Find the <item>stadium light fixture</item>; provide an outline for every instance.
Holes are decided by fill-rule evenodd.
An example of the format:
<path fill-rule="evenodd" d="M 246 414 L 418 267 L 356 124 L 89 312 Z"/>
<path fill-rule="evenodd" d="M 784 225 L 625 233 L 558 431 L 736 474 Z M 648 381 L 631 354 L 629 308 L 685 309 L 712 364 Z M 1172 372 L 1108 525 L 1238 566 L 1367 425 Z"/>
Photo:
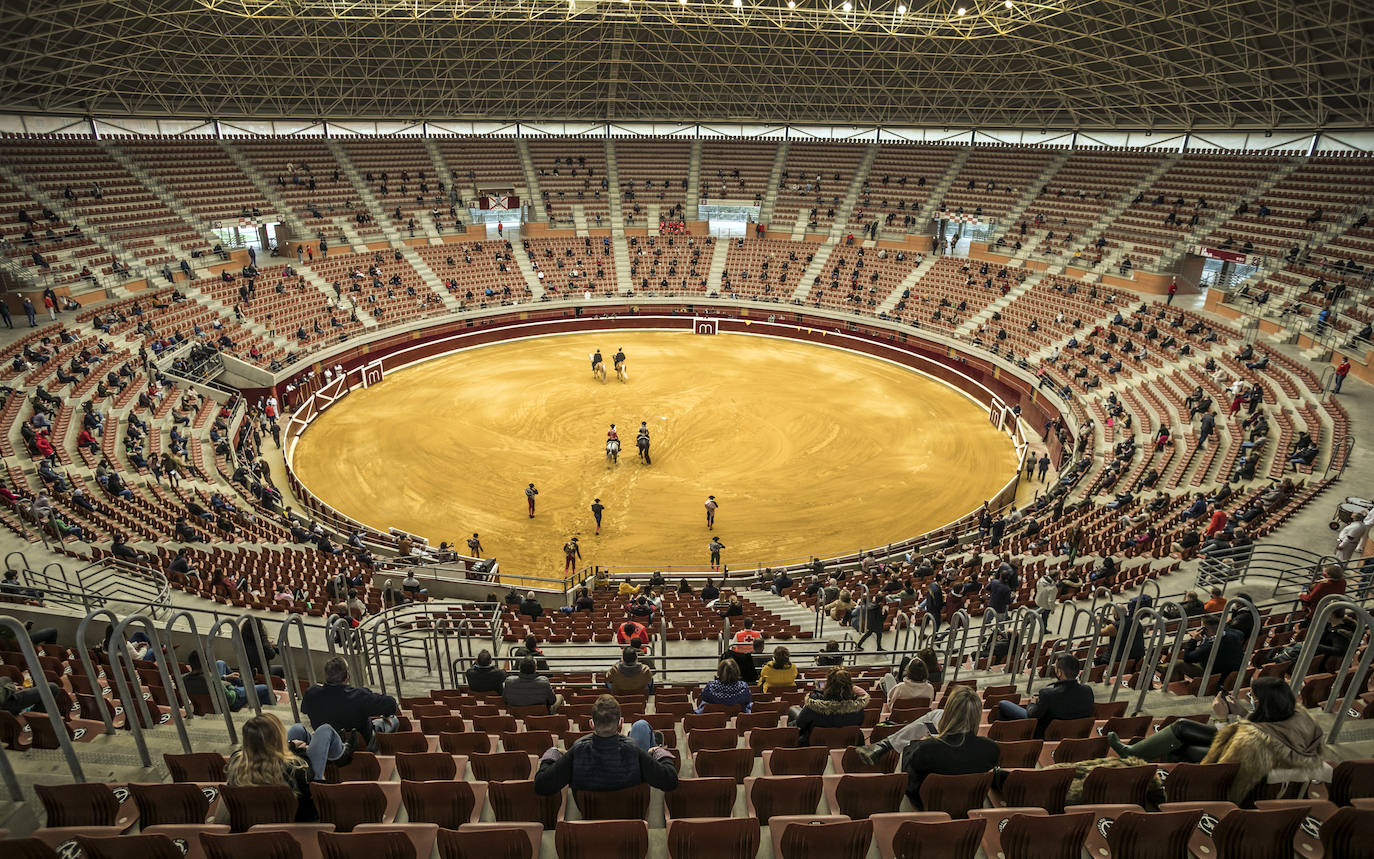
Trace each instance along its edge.
<path fill-rule="evenodd" d="M 956 12 L 958 16 L 962 17 L 967 14 L 967 9 L 961 6 L 957 8 Z"/>
<path fill-rule="evenodd" d="M 897 8 L 897 13 L 900 15 L 905 15 L 909 9 L 904 5 L 899 5 Z"/>
<path fill-rule="evenodd" d="M 842 7 L 845 12 L 850 12 L 854 9 L 852 3 L 847 0 L 843 3 Z"/>

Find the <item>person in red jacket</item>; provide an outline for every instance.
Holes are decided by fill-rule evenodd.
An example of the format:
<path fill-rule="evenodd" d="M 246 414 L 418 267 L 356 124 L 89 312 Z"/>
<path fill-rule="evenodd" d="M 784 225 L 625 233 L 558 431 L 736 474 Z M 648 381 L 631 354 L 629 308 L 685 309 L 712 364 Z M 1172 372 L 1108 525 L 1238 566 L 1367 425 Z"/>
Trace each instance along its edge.
<path fill-rule="evenodd" d="M 1309 614 L 1313 613 L 1318 605 L 1325 596 L 1345 593 L 1347 584 L 1342 567 L 1332 563 L 1324 569 L 1324 578 L 1310 585 L 1299 597 L 1305 611 Z"/>
<path fill-rule="evenodd" d="M 1351 369 L 1351 364 L 1348 357 L 1343 357 L 1342 362 L 1336 367 L 1334 381 L 1332 389 L 1332 393 L 1340 393 L 1344 381 Z"/>
<path fill-rule="evenodd" d="M 617 627 L 617 643 L 623 646 L 635 642 L 647 642 L 649 638 L 648 629 L 641 623 L 631 619 L 623 622 Z"/>
<path fill-rule="evenodd" d="M 99 452 L 99 443 L 89 431 L 83 427 L 79 433 L 77 439 L 77 444 L 78 448 L 86 447 L 94 454 Z"/>
<path fill-rule="evenodd" d="M 1225 529 L 1228 519 L 1227 511 L 1219 507 L 1215 507 L 1204 536 L 1209 539 Z"/>

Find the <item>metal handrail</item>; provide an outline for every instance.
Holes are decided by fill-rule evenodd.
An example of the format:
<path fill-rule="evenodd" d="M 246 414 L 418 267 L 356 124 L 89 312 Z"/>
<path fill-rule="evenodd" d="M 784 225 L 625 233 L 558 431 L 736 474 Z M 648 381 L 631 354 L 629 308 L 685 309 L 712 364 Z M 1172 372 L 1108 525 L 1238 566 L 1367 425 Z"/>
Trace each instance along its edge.
<path fill-rule="evenodd" d="M 946 630 L 947 640 L 944 667 L 944 674 L 950 675 L 951 660 L 955 652 L 955 639 L 957 634 L 962 633 L 958 647 L 958 660 L 954 662 L 953 672 L 948 682 L 957 681 L 959 673 L 968 644 L 971 622 L 971 617 L 965 609 L 958 609 L 951 617 Z"/>
<path fill-rule="evenodd" d="M 256 682 L 240 627 L 237 622 L 240 618 L 226 617 L 216 621 L 205 634 L 207 642 L 218 641 L 221 628 L 227 626 L 230 632 L 231 648 L 238 662 L 240 678 L 244 680 L 244 688 L 248 704 L 252 707 L 256 715 L 261 715 L 263 703 L 259 699 L 256 688 Z"/>
<path fill-rule="evenodd" d="M 1209 652 L 1195 697 L 1201 698 L 1205 696 L 1219 649 L 1217 641 L 1229 625 L 1228 620 L 1233 608 L 1249 612 L 1252 619 L 1252 625 L 1250 633 L 1234 686 L 1231 695 L 1238 695 L 1245 682 L 1245 667 L 1249 663 L 1257 644 L 1261 626 L 1261 617 L 1256 606 L 1251 602 L 1237 598 L 1230 598 L 1221 611 L 1222 621 L 1219 625 L 1217 635 Z"/>
<path fill-rule="evenodd" d="M 1137 665 L 1137 681 L 1143 689 L 1149 687 L 1157 660 L 1153 660 L 1149 657 L 1161 649 L 1164 640 L 1165 620 L 1158 612 L 1148 606 L 1137 605 L 1136 609 L 1132 612 L 1125 633 L 1125 640 L 1128 644 L 1134 641 L 1137 634 L 1143 635 L 1143 620 L 1148 617 L 1155 621 L 1151 632 L 1151 643 L 1147 645 Z M 1111 667 L 1116 669 L 1110 680 L 1111 689 L 1108 702 L 1115 702 L 1120 690 L 1121 682 L 1125 675 L 1129 652 L 1121 653 L 1121 659 Z M 1148 665 L 1151 670 L 1144 670 Z"/>
<path fill-rule="evenodd" d="M 34 646 L 23 623 L 10 615 L 0 615 L 0 625 L 8 629 L 13 633 L 43 707 L 59 744 L 73 781 L 77 783 L 84 783 L 86 779 L 63 720 L 61 711 L 50 688 Z M 15 803 L 23 800 L 16 776 L 6 754 L 0 754 L 0 772 Z"/>
<path fill-rule="evenodd" d="M 1178 602 L 1165 602 L 1160 604 L 1159 614 L 1163 615 L 1166 609 L 1172 605 L 1176 616 L 1167 620 L 1165 627 L 1166 632 L 1169 623 L 1177 624 L 1168 660 L 1162 675 L 1162 684 L 1166 689 L 1179 659 L 1188 634 L 1190 620 Z M 1145 695 L 1148 690 L 1148 686 L 1142 686 L 1136 705 L 1135 713 L 1139 714 L 1143 707 Z M 1162 651 L 1152 651 L 1149 664 L 1158 667 Z"/>
<path fill-rule="evenodd" d="M 213 705 L 217 713 L 223 716 L 230 744 L 238 744 L 237 734 L 224 686 L 219 680 L 217 666 L 208 649 L 206 640 L 200 637 L 194 615 L 188 611 L 179 611 L 167 619 L 164 628 L 166 634 L 170 637 L 178 620 L 185 618 L 190 627 L 190 634 L 201 660 L 202 672 L 206 679 L 206 685 Z M 184 689 L 185 676 L 180 673 L 180 664 L 176 662 L 178 670 L 179 679 Z M 187 697 L 189 705 L 189 689 L 187 689 Z"/>
<path fill-rule="evenodd" d="M 305 625 L 299 614 L 288 614 L 280 626 L 276 644 L 284 670 L 289 702 L 292 710 L 293 718 L 298 724 L 301 720 L 298 698 L 300 694 L 299 676 L 295 658 L 295 652 L 289 640 L 290 632 L 294 626 L 299 632 L 301 650 L 308 656 L 305 661 L 310 685 L 316 685 L 315 665 L 308 657 L 310 650 Z M 271 682 L 270 672 L 266 679 Z"/>
<path fill-rule="evenodd" d="M 79 622 L 76 635 L 76 646 L 77 656 L 81 660 L 86 676 L 94 683 L 99 676 L 90 657 L 90 650 L 87 644 L 87 633 L 92 622 L 98 617 L 106 617 L 111 628 L 118 623 L 118 618 L 109 609 L 97 609 L 90 612 Z M 116 733 L 109 706 L 98 690 L 93 696 L 96 702 L 96 708 L 100 715 L 105 727 L 104 734 L 111 735 Z"/>
<path fill-rule="evenodd" d="M 144 615 L 131 615 L 125 617 L 115 628 L 112 642 L 118 640 L 122 645 L 127 641 L 126 631 L 131 624 L 141 625 L 150 642 L 149 650 L 154 656 L 153 661 L 163 683 L 163 687 L 172 703 L 169 714 L 176 729 L 184 754 L 192 751 L 181 708 L 175 704 L 176 695 L 185 693 L 173 682 L 172 676 L 167 667 L 167 659 L 174 658 L 171 648 L 164 648 L 161 637 L 151 619 Z M 111 664 L 116 672 L 120 671 L 119 661 L 124 660 L 131 681 L 138 681 L 137 668 L 126 647 L 121 646 L 117 652 L 111 654 Z M 147 712 L 141 705 L 138 714 L 141 718 Z M 141 684 L 136 683 L 134 688 L 141 688 Z"/>

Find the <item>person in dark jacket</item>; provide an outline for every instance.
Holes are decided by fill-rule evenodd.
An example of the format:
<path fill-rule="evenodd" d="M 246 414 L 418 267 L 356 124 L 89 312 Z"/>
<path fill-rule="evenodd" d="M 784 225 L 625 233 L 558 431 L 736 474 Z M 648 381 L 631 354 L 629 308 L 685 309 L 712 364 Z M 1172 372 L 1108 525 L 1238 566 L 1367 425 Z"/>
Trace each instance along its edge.
<path fill-rule="evenodd" d="M 475 664 L 467 669 L 465 675 L 469 691 L 476 693 L 500 693 L 507 678 L 507 673 L 496 665 L 489 650 L 483 649 L 479 653 Z"/>
<path fill-rule="evenodd" d="M 816 727 L 831 727 L 862 726 L 864 719 L 864 709 L 870 700 L 868 694 L 862 690 L 854 688 L 850 674 L 844 668 L 836 667 L 828 671 L 823 684 L 809 695 L 805 703 L 790 720 L 799 730 L 798 746 L 810 745 L 810 731 Z"/>
<path fill-rule="evenodd" d="M 884 603 L 873 599 L 865 593 L 857 610 L 860 628 L 864 630 L 855 647 L 861 648 L 870 635 L 876 636 L 876 649 L 880 651 L 884 650 L 882 640 L 884 623 L 886 618 L 886 607 Z"/>
<path fill-rule="evenodd" d="M 1082 665 L 1076 657 L 1065 654 L 1056 661 L 1057 682 L 1039 693 L 1036 700 L 1027 709 L 1009 701 L 1000 701 L 994 711 L 1000 720 L 1014 720 L 1032 718 L 1038 719 L 1033 738 L 1042 739 L 1050 721 L 1087 718 L 1094 715 L 1094 694 L 1092 688 L 1079 682 Z"/>
<path fill-rule="evenodd" d="M 518 675 L 506 679 L 502 691 L 503 700 L 506 707 L 546 706 L 550 714 L 556 713 L 563 702 L 563 697 L 554 692 L 548 679 L 538 674 L 536 670 L 536 660 L 531 657 L 526 657 L 521 660 Z"/>
<path fill-rule="evenodd" d="M 1191 645 L 1185 646 L 1178 668 L 1187 677 L 1201 677 L 1212 649 L 1216 647 L 1216 657 L 1212 671 L 1223 678 L 1230 673 L 1241 670 L 1245 639 L 1239 630 L 1228 627 L 1219 631 L 1220 623 L 1213 614 L 1203 618 L 1202 630 L 1193 637 Z"/>
<path fill-rule="evenodd" d="M 661 746 L 661 736 L 644 720 L 635 721 L 628 736 L 622 735 L 623 720 L 619 703 L 611 695 L 600 695 L 592 707 L 593 734 L 578 740 L 564 753 L 553 747 L 542 755 L 532 784 L 537 795 L 554 795 L 569 785 L 575 790 L 598 791 L 614 791 L 645 783 L 662 791 L 672 791 L 678 786 L 678 776 L 672 754 Z"/>
<path fill-rule="evenodd" d="M 527 593 L 526 597 L 519 605 L 519 614 L 527 616 L 533 619 L 537 619 L 544 614 L 543 608 L 536 598 L 532 591 Z"/>
<path fill-rule="evenodd" d="M 301 710 L 309 719 L 313 728 L 329 725 L 346 741 L 355 730 L 369 749 L 375 748 L 375 731 L 380 727 L 385 733 L 394 730 L 398 708 L 396 700 L 391 696 L 374 693 L 369 690 L 348 685 L 349 675 L 347 663 L 343 657 L 333 657 L 324 664 L 324 683 L 308 688 L 302 697 Z"/>
<path fill-rule="evenodd" d="M 1013 597 L 1011 588 L 1004 575 L 993 578 L 986 587 L 987 595 L 986 606 L 993 610 L 998 619 L 1007 619 L 1010 605 Z"/>
<path fill-rule="evenodd" d="M 254 674 L 266 676 L 269 672 L 272 676 L 285 678 L 284 666 L 269 664 L 278 656 L 278 652 L 268 635 L 261 620 L 255 617 L 245 617 L 242 622 L 240 628 L 249 664 Z M 263 660 L 265 657 L 268 670 L 264 670 Z M 261 646 L 261 655 L 259 651 L 259 642 Z"/>

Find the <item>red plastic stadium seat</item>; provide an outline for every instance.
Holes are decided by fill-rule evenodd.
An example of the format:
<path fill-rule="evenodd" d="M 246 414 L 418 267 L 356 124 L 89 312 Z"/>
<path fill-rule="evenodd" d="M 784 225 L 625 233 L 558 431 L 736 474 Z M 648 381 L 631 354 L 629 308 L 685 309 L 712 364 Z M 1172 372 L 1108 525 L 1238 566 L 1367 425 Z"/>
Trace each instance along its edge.
<path fill-rule="evenodd" d="M 481 812 L 487 789 L 487 783 L 444 780 L 424 781 L 403 780 L 399 785 L 401 802 L 406 808 L 408 820 L 413 823 L 430 823 L 447 828 L 455 828 L 474 819 Z M 384 820 L 394 815 L 394 809 L 386 809 L 384 800 Z M 363 820 L 364 824 L 377 821 Z"/>
<path fill-rule="evenodd" d="M 421 752 L 399 752 L 395 757 L 397 772 L 403 780 L 419 781 L 444 780 L 451 780 L 458 777 L 458 764 L 453 755 L 445 752 Z"/>
<path fill-rule="evenodd" d="M 1294 837 L 1308 813 L 1306 808 L 1299 807 L 1270 811 L 1248 810 L 1235 810 L 1223 817 L 1211 834 L 1220 855 L 1230 859 L 1288 859 L 1292 856 Z"/>
<path fill-rule="evenodd" d="M 409 732 L 377 733 L 376 737 L 379 755 L 397 755 L 403 753 L 423 753 L 429 751 L 428 739 L 424 733 L 416 731 Z"/>
<path fill-rule="evenodd" d="M 489 782 L 488 787 L 488 799 L 494 814 L 494 820 L 519 822 L 538 821 L 547 830 L 553 830 L 560 816 L 564 800 L 563 792 L 550 796 L 539 796 L 534 792 L 532 779 L 511 781 Z"/>
<path fill-rule="evenodd" d="M 473 753 L 468 756 L 468 763 L 473 773 L 478 779 L 490 782 L 522 780 L 530 778 L 532 769 L 529 755 L 524 752 Z"/>
<path fill-rule="evenodd" d="M 639 785 L 614 791 L 574 791 L 573 798 L 584 820 L 636 820 L 643 819 L 647 813 L 650 799 L 649 784 L 641 782 Z"/>
<path fill-rule="evenodd" d="M 226 778 L 227 760 L 224 755 L 212 752 L 183 754 L 164 754 L 163 759 L 174 782 L 224 782 Z"/>
<path fill-rule="evenodd" d="M 87 859 L 181 859 L 182 853 L 167 836 L 159 835 L 123 835 L 108 837 L 93 837 L 78 835 L 75 839 Z"/>
<path fill-rule="evenodd" d="M 967 819 L 969 809 L 982 807 L 988 791 L 992 783 L 993 774 L 989 772 L 963 775 L 952 775 L 930 774 L 921 783 L 920 797 L 925 811 L 944 811 L 953 819 Z"/>
<path fill-rule="evenodd" d="M 816 823 L 794 823 L 787 826 L 782 833 L 780 859 L 865 859 L 873 839 L 873 826 L 869 820 Z"/>
<path fill-rule="evenodd" d="M 415 845 L 407 835 L 399 831 L 379 831 L 362 833 L 341 833 L 320 832 L 317 837 L 324 859 L 416 859 Z"/>
<path fill-rule="evenodd" d="M 1042 740 L 1028 739 L 1024 740 L 997 741 L 999 753 L 998 765 L 1004 768 L 1029 767 L 1035 767 L 1040 757 L 1044 743 Z"/>
<path fill-rule="evenodd" d="M 675 819 L 718 817 L 730 817 L 736 800 L 736 780 L 728 777 L 679 778 L 677 788 L 664 794 L 664 804 L 667 817 Z"/>
<path fill-rule="evenodd" d="M 998 792 L 999 797 L 1003 804 L 1014 807 L 1031 806 L 1041 806 L 1051 814 L 1063 814 L 1067 796 L 1075 776 L 1075 769 L 1066 767 L 1056 767 L 1042 770 L 1022 769 L 1010 770 Z"/>
<path fill-rule="evenodd" d="M 237 833 L 245 832 L 252 826 L 260 824 L 284 824 L 293 822 L 297 811 L 298 800 L 290 788 L 284 785 L 236 787 L 226 785 L 221 790 L 222 800 L 228 812 L 231 831 Z"/>
<path fill-rule="evenodd" d="M 752 750 L 740 748 L 729 748 L 716 750 L 707 749 L 697 752 L 693 758 L 695 772 L 701 777 L 731 777 L 738 784 L 742 784 L 744 779 L 752 773 L 754 762 Z"/>
<path fill-rule="evenodd" d="M 766 776 L 746 779 L 744 787 L 748 807 L 761 824 L 767 824 L 771 817 L 777 815 L 806 815 L 815 814 L 823 792 L 823 782 L 821 776 Z"/>
<path fill-rule="evenodd" d="M 813 728 L 810 733 L 808 746 L 819 746 L 830 749 L 842 749 L 848 746 L 860 746 L 864 744 L 865 740 L 862 730 L 857 726 L 852 726 L 829 728 L 821 727 Z"/>
<path fill-rule="evenodd" d="M 456 831 L 445 828 L 439 829 L 437 842 L 440 859 L 534 859 L 535 855 L 530 839 L 524 829 L 511 828 L 460 829 Z"/>
<path fill-rule="evenodd" d="M 166 825 L 201 824 L 206 822 L 210 801 L 197 785 L 185 783 L 165 784 L 130 784 L 129 789 L 139 809 L 140 828 L 145 829 L 150 826 Z"/>
<path fill-rule="evenodd" d="M 810 746 L 791 749 L 785 748 L 772 750 L 764 755 L 766 773 L 772 775 L 819 775 L 823 773 L 829 760 L 828 748 L 821 746 Z"/>
<path fill-rule="evenodd" d="M 1374 859 L 1374 810 L 1359 809 L 1351 807 L 1343 807 L 1322 823 L 1320 835 L 1326 857 L 1349 859 Z"/>
<path fill-rule="evenodd" d="M 382 822 L 387 809 L 387 799 L 380 786 L 374 783 L 344 783 L 335 785 L 316 783 L 311 785 L 311 796 L 317 808 L 321 822 L 333 824 L 336 832 L 343 833 L 352 832 L 355 827 L 361 824 Z"/>
<path fill-rule="evenodd" d="M 606 821 L 559 821 L 555 835 L 555 845 L 558 859 L 603 859 L 610 856 L 622 857 L 626 859 L 644 859 L 648 852 L 649 836 L 647 823 L 641 820 L 610 820 Z"/>
<path fill-rule="evenodd" d="M 239 859 L 249 856 L 259 859 L 302 859 L 302 846 L 290 833 L 281 831 L 260 831 L 237 834 L 215 834 L 203 833 L 199 837 L 208 859 Z"/>
<path fill-rule="evenodd" d="M 1194 764 L 1185 762 L 1173 765 L 1164 781 L 1164 789 L 1168 802 L 1225 801 L 1229 794 L 1230 787 L 1239 769 L 1239 763 Z"/>
<path fill-rule="evenodd" d="M 1065 739 L 1089 737 L 1096 721 L 1092 716 L 1081 719 L 1066 720 L 1062 719 L 1051 720 L 1046 729 L 1044 738 L 1047 742 Z"/>
<path fill-rule="evenodd" d="M 476 753 L 489 753 L 491 749 L 491 740 L 490 735 L 478 732 L 446 731 L 438 733 L 440 747 L 445 753 L 454 754 L 470 755 Z"/>
<path fill-rule="evenodd" d="M 892 847 L 895 859 L 974 859 L 979 849 L 981 840 L 987 821 L 979 818 L 963 820 L 950 820 L 939 822 L 923 822 L 909 821 L 902 824 L 894 835 Z"/>
<path fill-rule="evenodd" d="M 113 826 L 118 823 L 120 803 L 109 785 L 101 783 L 78 783 L 62 785 L 34 784 L 34 790 L 44 807 L 48 827 Z"/>
<path fill-rule="evenodd" d="M 1079 859 L 1083 851 L 1084 840 L 1093 822 L 1093 813 L 1069 813 L 1060 815 L 1042 816 L 1018 815 L 1011 818 L 1000 834 L 1007 859 Z"/>
<path fill-rule="evenodd" d="M 667 851 L 671 859 L 754 859 L 759 851 L 761 836 L 760 825 L 757 819 L 750 817 L 738 818 L 720 817 L 716 818 L 694 818 L 671 821 L 667 834 Z M 675 791 L 665 796 L 672 797 Z"/>
<path fill-rule="evenodd" d="M 1146 806 L 1152 781 L 1155 777 L 1157 769 L 1153 764 L 1124 767 L 1101 766 L 1092 768 L 1083 782 L 1083 804 L 1130 804 Z"/>
<path fill-rule="evenodd" d="M 1202 814 L 1201 810 L 1147 813 L 1133 811 L 1120 814 L 1107 833 L 1107 842 L 1110 848 L 1112 859 L 1170 859 L 1187 856 L 1189 841 Z"/>
<path fill-rule="evenodd" d="M 873 814 L 899 811 L 908 785 L 908 775 L 904 772 L 892 774 L 847 774 L 825 777 L 825 790 L 832 812 L 844 814 L 853 819 L 866 819 Z"/>

